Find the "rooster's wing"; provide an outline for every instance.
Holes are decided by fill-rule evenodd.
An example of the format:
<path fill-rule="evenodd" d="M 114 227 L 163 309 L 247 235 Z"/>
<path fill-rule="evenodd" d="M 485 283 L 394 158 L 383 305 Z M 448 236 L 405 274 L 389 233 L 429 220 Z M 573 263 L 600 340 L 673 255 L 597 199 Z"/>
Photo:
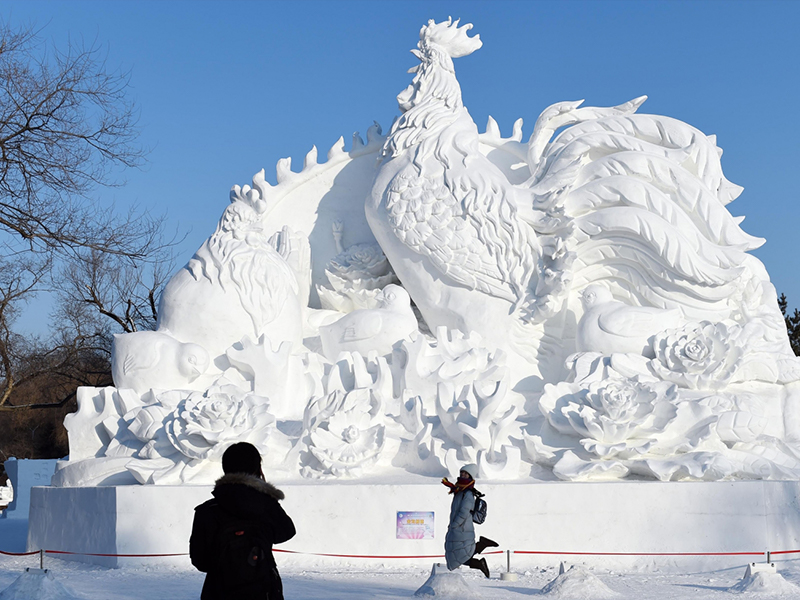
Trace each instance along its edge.
<path fill-rule="evenodd" d="M 438 271 L 460 284 L 483 293 L 515 302 L 524 294 L 524 280 L 529 270 L 531 251 L 523 239 L 516 220 L 515 207 L 506 196 L 503 187 L 465 178 L 449 187 L 442 178 L 429 178 L 401 172 L 392 181 L 386 192 L 386 207 L 390 224 L 399 241 L 415 252 L 428 258 Z"/>

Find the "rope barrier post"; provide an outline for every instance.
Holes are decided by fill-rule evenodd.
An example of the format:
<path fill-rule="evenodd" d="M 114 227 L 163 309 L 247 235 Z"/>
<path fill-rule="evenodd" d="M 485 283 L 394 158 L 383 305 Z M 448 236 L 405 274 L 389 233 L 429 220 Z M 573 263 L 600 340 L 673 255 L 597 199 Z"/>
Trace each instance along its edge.
<path fill-rule="evenodd" d="M 519 576 L 515 573 L 512 573 L 510 568 L 511 564 L 511 557 L 512 551 L 507 549 L 506 553 L 507 557 L 507 570 L 505 573 L 501 573 L 501 580 L 506 581 L 517 581 Z"/>
<path fill-rule="evenodd" d="M 771 561 L 771 552 L 768 550 L 766 553 L 766 562 L 769 564 Z"/>
<path fill-rule="evenodd" d="M 40 569 L 44 571 L 44 559 L 45 551 L 44 549 L 40 549 L 39 553 L 40 561 Z"/>

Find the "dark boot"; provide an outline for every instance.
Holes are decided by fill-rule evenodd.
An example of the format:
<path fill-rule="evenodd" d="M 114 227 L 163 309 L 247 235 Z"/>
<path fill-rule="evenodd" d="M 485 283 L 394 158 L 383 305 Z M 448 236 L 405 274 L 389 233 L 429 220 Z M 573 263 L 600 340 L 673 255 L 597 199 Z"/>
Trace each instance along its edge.
<path fill-rule="evenodd" d="M 477 542 L 474 554 L 480 554 L 488 547 L 497 547 L 500 545 L 493 540 L 480 536 Z"/>
<path fill-rule="evenodd" d="M 484 574 L 486 578 L 490 578 L 490 572 L 485 558 L 477 559 L 473 557 L 467 561 L 466 565 L 471 568 L 480 570 Z"/>

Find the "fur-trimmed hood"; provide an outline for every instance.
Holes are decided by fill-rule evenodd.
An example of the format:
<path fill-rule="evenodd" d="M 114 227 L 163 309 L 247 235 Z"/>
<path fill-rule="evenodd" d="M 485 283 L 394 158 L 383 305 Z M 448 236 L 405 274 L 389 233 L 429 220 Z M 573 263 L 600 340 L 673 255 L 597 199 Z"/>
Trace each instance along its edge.
<path fill-rule="evenodd" d="M 261 493 L 272 497 L 278 500 L 283 500 L 285 497 L 284 493 L 270 483 L 263 480 L 259 477 L 244 473 L 231 473 L 223 476 L 216 481 L 214 492 L 217 492 L 221 486 L 234 485 L 243 485 L 253 489 Z"/>

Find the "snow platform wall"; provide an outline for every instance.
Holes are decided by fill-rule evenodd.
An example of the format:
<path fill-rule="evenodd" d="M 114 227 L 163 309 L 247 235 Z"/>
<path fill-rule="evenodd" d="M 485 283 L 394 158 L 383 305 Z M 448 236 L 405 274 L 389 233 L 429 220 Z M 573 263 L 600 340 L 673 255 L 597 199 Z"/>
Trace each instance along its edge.
<path fill-rule="evenodd" d="M 577 483 L 555 482 L 517 483 L 479 483 L 478 488 L 485 493 L 489 509 L 486 523 L 476 526 L 476 533 L 498 541 L 502 550 L 530 552 L 511 555 L 512 570 L 557 564 L 564 561 L 614 569 L 677 571 L 742 567 L 750 562 L 764 562 L 764 555 L 720 553 L 755 553 L 800 550 L 800 481 L 740 481 L 668 483 L 650 482 Z M 426 565 L 441 561 L 451 498 L 439 483 L 401 485 L 313 482 L 277 485 L 287 494 L 282 504 L 297 526 L 298 536 L 276 548 L 295 553 L 275 553 L 278 564 L 341 568 L 350 565 Z M 108 566 L 167 564 L 190 565 L 188 556 L 89 556 L 85 554 L 187 554 L 194 507 L 211 497 L 212 486 L 130 486 L 71 488 L 37 487 L 32 490 L 27 550 L 47 549 L 83 553 L 58 557 Z M 433 537 L 399 540 L 397 512 L 433 513 Z M 505 570 L 506 556 L 498 554 L 487 556 L 492 571 Z M 800 554 L 772 555 L 772 561 L 800 560 Z M 669 556 L 681 553 L 710 553 L 706 556 Z"/>
<path fill-rule="evenodd" d="M 2 518 L 17 519 L 27 519 L 29 512 L 30 489 L 35 486 L 49 485 L 56 468 L 57 459 L 21 459 L 11 458 L 4 462 L 4 468 L 13 488 L 14 497 L 3 514 Z"/>

